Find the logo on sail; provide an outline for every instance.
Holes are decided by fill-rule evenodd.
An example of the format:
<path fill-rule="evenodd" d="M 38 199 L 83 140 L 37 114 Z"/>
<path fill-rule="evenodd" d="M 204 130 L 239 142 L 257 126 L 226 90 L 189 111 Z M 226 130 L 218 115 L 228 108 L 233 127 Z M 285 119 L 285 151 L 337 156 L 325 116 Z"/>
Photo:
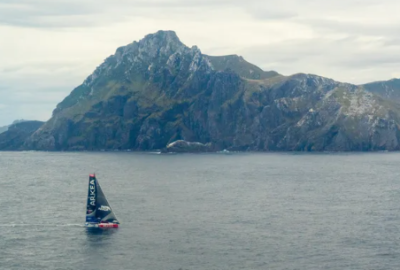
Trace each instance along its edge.
<path fill-rule="evenodd" d="M 95 182 L 92 178 L 92 180 L 90 180 L 89 185 L 89 195 L 90 205 L 96 206 L 95 205 Z"/>
<path fill-rule="evenodd" d="M 98 210 L 103 211 L 109 211 L 112 209 L 108 206 L 100 205 L 102 206 L 98 208 Z"/>

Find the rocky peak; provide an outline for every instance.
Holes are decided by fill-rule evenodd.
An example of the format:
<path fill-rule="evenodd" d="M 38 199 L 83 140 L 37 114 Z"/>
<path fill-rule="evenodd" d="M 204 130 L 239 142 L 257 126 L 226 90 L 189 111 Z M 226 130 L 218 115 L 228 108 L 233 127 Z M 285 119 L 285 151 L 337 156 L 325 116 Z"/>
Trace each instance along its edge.
<path fill-rule="evenodd" d="M 179 39 L 174 31 L 163 31 L 161 30 L 153 34 L 149 34 L 139 41 L 135 41 L 125 46 L 120 47 L 116 50 L 115 54 L 109 57 L 85 80 L 84 84 L 90 87 L 93 85 L 97 78 L 103 75 L 111 74 L 116 69 L 120 67 L 126 71 L 130 70 L 135 66 L 146 66 L 147 68 L 154 63 L 165 63 L 171 55 L 178 51 L 187 48 Z"/>
<path fill-rule="evenodd" d="M 145 46 L 150 47 L 153 45 L 157 46 L 159 48 L 167 48 L 180 47 L 185 46 L 180 40 L 174 31 L 165 31 L 161 30 L 153 34 L 149 34 L 139 41 L 139 44 L 143 44 Z"/>
<path fill-rule="evenodd" d="M 179 40 L 179 39 L 174 31 L 159 31 L 155 33 L 147 35 L 142 39 L 127 46 L 119 48 L 117 51 L 118 54 L 122 49 L 122 52 L 132 51 L 137 52 L 142 56 L 147 56 L 151 58 L 162 57 L 167 57 L 176 51 L 186 46 Z"/>
<path fill-rule="evenodd" d="M 169 68 L 178 69 L 182 71 L 186 70 L 190 73 L 193 73 L 199 70 L 201 70 L 207 73 L 211 72 L 213 69 L 211 64 L 208 58 L 203 55 L 200 49 L 196 46 L 189 48 L 185 46 L 179 49 L 169 56 L 168 60 L 167 60 L 166 64 Z"/>

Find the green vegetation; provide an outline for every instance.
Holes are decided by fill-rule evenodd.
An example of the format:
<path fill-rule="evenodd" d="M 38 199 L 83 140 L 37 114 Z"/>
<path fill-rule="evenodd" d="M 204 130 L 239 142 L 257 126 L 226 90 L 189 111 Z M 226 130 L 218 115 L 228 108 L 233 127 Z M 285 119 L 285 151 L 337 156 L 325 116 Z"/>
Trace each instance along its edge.
<path fill-rule="evenodd" d="M 375 82 L 367 84 L 362 85 L 367 91 L 371 92 L 380 96 L 386 99 L 395 100 L 398 102 L 400 101 L 400 79 L 391 79 L 393 80 Z"/>
<path fill-rule="evenodd" d="M 348 109 L 350 107 L 351 103 L 349 99 L 349 94 L 346 88 L 342 87 L 339 87 L 335 89 L 331 96 L 336 99 L 338 103 L 342 105 L 345 109 Z"/>
<path fill-rule="evenodd" d="M 229 55 L 227 56 L 207 56 L 211 63 L 214 69 L 218 71 L 223 71 L 229 69 L 236 73 L 242 77 L 248 79 L 253 79 L 260 80 L 278 76 L 280 75 L 274 71 L 264 71 L 258 67 L 250 63 L 245 60 L 240 56 L 234 55 Z"/>

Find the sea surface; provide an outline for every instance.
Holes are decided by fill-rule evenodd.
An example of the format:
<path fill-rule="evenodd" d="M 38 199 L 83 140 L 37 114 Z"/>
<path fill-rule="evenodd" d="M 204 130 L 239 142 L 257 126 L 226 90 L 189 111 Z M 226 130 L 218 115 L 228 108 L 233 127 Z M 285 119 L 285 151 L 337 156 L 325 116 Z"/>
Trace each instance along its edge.
<path fill-rule="evenodd" d="M 119 269 L 179 270 L 191 269 L 217 270 L 254 269 L 400 269 L 400 153 L 310 154 L 288 153 L 180 154 L 103 152 L 98 153 L 0 152 L 0 269 L 42 270 L 47 269 L 80 269 L 84 270 Z M 88 232 L 84 226 L 88 175 L 95 172 L 104 192 L 121 223 L 120 228 Z"/>

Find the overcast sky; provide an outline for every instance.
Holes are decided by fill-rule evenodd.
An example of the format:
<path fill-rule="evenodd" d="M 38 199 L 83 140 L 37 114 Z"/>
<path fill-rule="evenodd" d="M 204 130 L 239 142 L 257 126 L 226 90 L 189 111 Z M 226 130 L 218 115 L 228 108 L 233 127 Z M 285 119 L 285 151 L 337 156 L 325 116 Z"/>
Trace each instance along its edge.
<path fill-rule="evenodd" d="M 275 70 L 285 75 L 301 72 L 317 74 L 337 80 L 359 84 L 379 80 L 385 80 L 400 76 L 400 1 L 396 0 L 221 0 L 52 0 L 0 0 L 0 126 L 21 118 L 47 120 L 55 106 L 88 76 L 108 56 L 114 53 L 117 47 L 130 43 L 158 30 L 174 30 L 184 44 L 189 46 L 196 45 L 206 54 L 214 55 L 237 54 L 266 70 Z"/>

